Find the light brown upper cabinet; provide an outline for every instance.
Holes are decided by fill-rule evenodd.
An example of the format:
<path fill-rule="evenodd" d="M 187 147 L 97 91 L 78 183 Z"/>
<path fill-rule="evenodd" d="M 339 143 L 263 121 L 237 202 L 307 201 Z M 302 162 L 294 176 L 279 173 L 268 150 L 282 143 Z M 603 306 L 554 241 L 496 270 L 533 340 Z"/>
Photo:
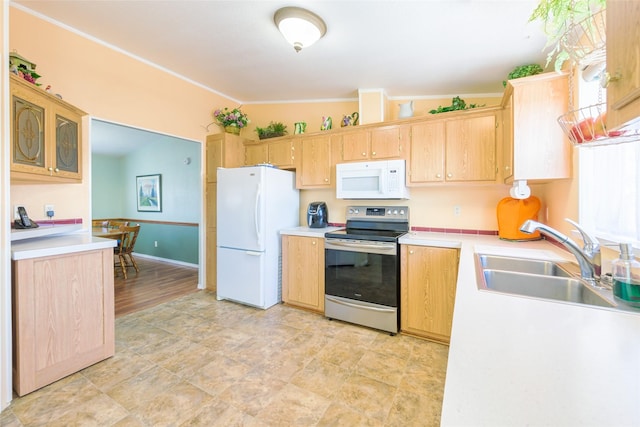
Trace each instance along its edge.
<path fill-rule="evenodd" d="M 329 135 L 318 135 L 316 136 L 304 137 L 297 139 L 295 147 L 298 154 L 296 158 L 296 187 L 300 189 L 317 188 L 328 188 L 332 187 L 331 171 L 332 171 L 332 159 L 331 154 L 333 137 Z"/>
<path fill-rule="evenodd" d="M 640 118 L 640 52 L 638 48 L 638 40 L 640 40 L 640 1 L 614 1 L 608 0 L 606 14 L 606 43 L 607 71 L 612 79 L 607 87 L 607 129 L 613 129 L 635 121 L 634 127 L 638 126 L 637 122 Z"/>
<path fill-rule="evenodd" d="M 294 137 L 283 137 L 268 141 L 257 141 L 249 140 L 245 141 L 245 165 L 249 166 L 264 163 L 269 163 L 283 169 L 290 169 L 294 168 L 295 156 Z"/>
<path fill-rule="evenodd" d="M 503 152 L 502 177 L 508 184 L 514 180 L 546 180 L 567 178 L 571 177 L 571 160 L 572 148 L 570 142 L 557 122 L 558 117 L 566 113 L 568 109 L 568 75 L 554 72 L 509 80 L 502 100 L 503 112 Z"/>
<path fill-rule="evenodd" d="M 37 87 L 10 73 L 11 98 L 10 102 L 11 116 L 11 182 L 59 183 L 64 182 L 82 182 L 82 118 L 86 113 Z"/>
<path fill-rule="evenodd" d="M 340 161 L 345 162 L 365 160 L 371 160 L 401 158 L 403 155 L 403 143 L 408 137 L 404 134 L 405 127 L 397 125 L 384 126 L 353 131 L 342 134 Z"/>
<path fill-rule="evenodd" d="M 451 182 L 496 181 L 496 130 L 498 109 L 492 108 L 471 114 L 455 115 L 421 122 L 417 122 L 410 125 L 410 144 L 408 160 L 407 184 L 412 186 L 434 183 Z"/>

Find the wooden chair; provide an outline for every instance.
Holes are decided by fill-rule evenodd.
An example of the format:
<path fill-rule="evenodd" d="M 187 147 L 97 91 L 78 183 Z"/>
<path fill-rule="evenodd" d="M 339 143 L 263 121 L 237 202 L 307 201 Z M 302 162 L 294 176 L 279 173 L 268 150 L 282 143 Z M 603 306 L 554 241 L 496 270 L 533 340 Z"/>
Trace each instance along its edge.
<path fill-rule="evenodd" d="M 114 263 L 116 267 L 120 266 L 125 279 L 127 279 L 127 267 L 133 267 L 137 273 L 139 269 L 135 260 L 132 254 L 141 225 L 137 224 L 133 226 L 123 226 L 120 228 L 123 232 L 122 237 L 117 247 L 114 248 L 114 254 L 115 258 Z"/>
<path fill-rule="evenodd" d="M 109 220 L 108 223 L 108 227 L 111 228 L 121 228 L 129 225 L 129 222 L 127 221 L 121 221 Z"/>
<path fill-rule="evenodd" d="M 92 222 L 92 226 L 95 227 L 99 227 L 108 228 L 109 226 L 109 221 L 107 220 L 93 220 Z"/>

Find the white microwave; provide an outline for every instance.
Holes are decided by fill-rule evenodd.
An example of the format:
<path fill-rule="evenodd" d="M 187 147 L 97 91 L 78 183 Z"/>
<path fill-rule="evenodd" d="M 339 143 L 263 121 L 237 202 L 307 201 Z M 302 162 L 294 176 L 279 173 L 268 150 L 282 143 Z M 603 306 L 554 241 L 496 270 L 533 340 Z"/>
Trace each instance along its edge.
<path fill-rule="evenodd" d="M 336 164 L 336 198 L 341 199 L 409 199 L 409 193 L 405 181 L 405 160 L 380 161 Z"/>

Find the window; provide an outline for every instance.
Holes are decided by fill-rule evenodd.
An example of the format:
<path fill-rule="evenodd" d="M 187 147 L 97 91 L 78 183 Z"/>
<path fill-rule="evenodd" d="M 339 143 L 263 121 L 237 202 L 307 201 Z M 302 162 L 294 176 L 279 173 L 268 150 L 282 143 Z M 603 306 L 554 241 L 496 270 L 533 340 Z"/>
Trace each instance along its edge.
<path fill-rule="evenodd" d="M 633 243 L 635 247 L 640 248 L 640 141 L 621 144 L 579 148 L 579 209 L 580 223 L 588 230 L 596 234 L 598 238 L 618 243 L 623 242 Z M 598 95 L 603 98 L 604 94 L 598 94 L 599 82 L 581 83 L 580 92 L 580 107 L 599 103 Z"/>

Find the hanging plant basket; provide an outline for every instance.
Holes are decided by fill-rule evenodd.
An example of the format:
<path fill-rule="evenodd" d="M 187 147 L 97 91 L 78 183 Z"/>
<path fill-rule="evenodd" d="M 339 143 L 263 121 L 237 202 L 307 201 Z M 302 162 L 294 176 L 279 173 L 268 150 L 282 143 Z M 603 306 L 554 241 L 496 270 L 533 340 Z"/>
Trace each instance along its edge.
<path fill-rule="evenodd" d="M 604 9 L 576 23 L 571 25 L 563 35 L 560 40 L 560 45 L 569 55 L 572 60 L 581 67 L 589 65 L 602 63 L 606 61 L 606 15 Z"/>
<path fill-rule="evenodd" d="M 611 130 L 606 127 L 606 104 L 602 103 L 586 107 L 571 111 L 561 116 L 557 119 L 559 124 L 573 145 L 578 146 L 592 146 L 623 143 L 625 142 L 640 141 L 640 131 L 637 129 L 621 129 Z"/>

